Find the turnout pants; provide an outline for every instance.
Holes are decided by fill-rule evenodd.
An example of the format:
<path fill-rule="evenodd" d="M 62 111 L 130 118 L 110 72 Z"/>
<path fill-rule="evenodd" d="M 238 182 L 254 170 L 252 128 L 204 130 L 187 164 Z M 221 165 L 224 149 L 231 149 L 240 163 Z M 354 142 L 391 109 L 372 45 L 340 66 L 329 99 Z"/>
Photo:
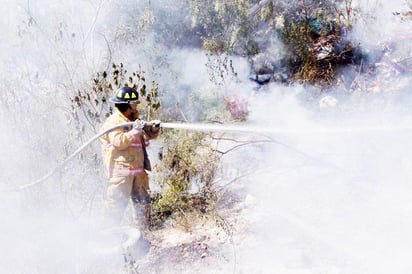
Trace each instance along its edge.
<path fill-rule="evenodd" d="M 133 221 L 138 228 L 143 231 L 150 225 L 150 204 L 148 174 L 144 171 L 138 174 L 125 176 L 119 175 L 113 175 L 109 180 L 109 185 L 107 191 L 106 209 L 109 216 L 116 224 L 120 224 L 123 218 L 124 213 L 130 201 L 132 202 L 132 213 Z"/>

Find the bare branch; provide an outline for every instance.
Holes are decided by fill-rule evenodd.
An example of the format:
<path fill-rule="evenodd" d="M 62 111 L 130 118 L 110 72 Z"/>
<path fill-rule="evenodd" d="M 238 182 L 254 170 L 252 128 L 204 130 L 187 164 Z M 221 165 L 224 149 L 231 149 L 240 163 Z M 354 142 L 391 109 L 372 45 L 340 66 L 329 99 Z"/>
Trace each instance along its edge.
<path fill-rule="evenodd" d="M 263 0 L 253 6 L 250 10 L 248 14 L 248 18 L 254 17 L 263 7 L 269 4 L 272 0 Z"/>

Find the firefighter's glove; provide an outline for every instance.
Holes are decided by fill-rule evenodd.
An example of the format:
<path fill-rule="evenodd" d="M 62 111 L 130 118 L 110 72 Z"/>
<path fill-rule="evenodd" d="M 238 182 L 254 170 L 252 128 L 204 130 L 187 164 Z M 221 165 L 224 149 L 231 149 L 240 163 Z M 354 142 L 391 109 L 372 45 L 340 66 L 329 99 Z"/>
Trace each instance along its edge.
<path fill-rule="evenodd" d="M 152 120 L 151 122 L 150 120 L 150 124 L 153 126 L 151 127 L 160 128 L 161 121 L 159 120 Z"/>
<path fill-rule="evenodd" d="M 161 121 L 159 120 L 153 120 L 149 122 L 149 123 L 151 127 L 151 129 L 150 127 L 151 132 L 156 133 L 158 133 L 160 129 L 160 127 Z"/>
<path fill-rule="evenodd" d="M 140 134 L 142 134 L 143 128 L 146 126 L 147 122 L 143 120 L 139 120 L 138 118 L 133 124 L 133 128 L 126 134 L 128 135 L 134 139 L 135 138 Z"/>
<path fill-rule="evenodd" d="M 139 119 L 135 121 L 133 125 L 133 130 L 137 131 L 138 133 L 142 133 L 143 129 L 147 126 L 147 122 L 143 120 L 139 120 Z"/>

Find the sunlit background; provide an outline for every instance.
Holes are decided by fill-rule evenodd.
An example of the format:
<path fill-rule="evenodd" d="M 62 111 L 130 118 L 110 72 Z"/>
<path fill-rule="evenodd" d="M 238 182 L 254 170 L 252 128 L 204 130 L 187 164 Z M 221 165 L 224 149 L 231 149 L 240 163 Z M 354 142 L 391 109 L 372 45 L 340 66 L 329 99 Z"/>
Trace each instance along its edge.
<path fill-rule="evenodd" d="M 363 15 L 350 35 L 373 59 L 375 53 L 387 49 L 375 68 L 379 76 L 368 84 L 367 92 L 346 93 L 340 85 L 321 95 L 314 96 L 313 88 L 296 85 L 269 84 L 259 89 L 249 78 L 250 67 L 245 57 L 232 56 L 239 80 L 226 83 L 228 92 L 238 94 L 248 101 L 250 114 L 246 124 L 263 130 L 243 138 L 266 141 L 239 149 L 224 157 L 223 165 L 227 177 L 239 178 L 232 183 L 233 190 L 243 197 L 239 219 L 243 220 L 232 239 L 233 251 L 224 253 L 225 262 L 218 265 L 196 265 L 196 269 L 187 269 L 188 273 L 410 273 L 412 266 L 410 255 L 412 251 L 412 141 L 412 78 L 409 71 L 400 72 L 392 67 L 394 61 L 412 57 L 412 41 L 411 20 L 401 22 L 392 14 L 407 7 L 408 1 L 352 1 L 361 8 Z M 1 45 L 0 139 L 2 146 L 0 160 L 0 206 L 2 221 L 0 227 L 0 268 L 2 273 L 121 273 L 122 257 L 114 255 L 102 241 L 110 239 L 93 235 L 93 227 L 99 222 L 102 189 L 105 182 L 75 160 L 39 187 L 18 190 L 19 186 L 27 184 L 41 177 L 59 164 L 86 139 L 67 140 L 74 139 L 70 117 L 70 96 L 83 88 L 95 72 L 108 68 L 115 59 L 128 64 L 139 64 L 147 70 L 147 76 L 156 77 L 166 99 L 184 103 L 188 91 L 198 93 L 209 92 L 211 85 L 205 52 L 199 49 L 199 41 L 184 34 L 184 29 L 191 24 L 186 5 L 181 1 L 117 1 L 53 1 L 8 0 L 0 6 Z M 282 47 L 274 40 L 270 51 L 282 55 Z M 196 120 L 198 110 L 192 109 L 189 118 Z M 139 31 L 128 30 L 131 25 L 140 26 Z M 134 20 L 144 14 L 138 25 Z M 275 132 L 286 129 L 297 129 L 280 133 Z M 353 71 L 348 70 L 348 77 L 353 77 Z"/>

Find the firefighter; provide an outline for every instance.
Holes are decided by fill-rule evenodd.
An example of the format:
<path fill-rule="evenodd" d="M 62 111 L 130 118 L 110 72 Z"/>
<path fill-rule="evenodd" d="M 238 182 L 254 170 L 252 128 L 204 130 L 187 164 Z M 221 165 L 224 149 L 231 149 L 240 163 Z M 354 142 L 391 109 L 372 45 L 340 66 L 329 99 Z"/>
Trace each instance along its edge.
<path fill-rule="evenodd" d="M 101 137 L 103 151 L 104 163 L 108 177 L 108 186 L 106 196 L 106 209 L 109 219 L 116 224 L 120 224 L 123 219 L 124 212 L 131 200 L 133 221 L 141 231 L 149 228 L 150 222 L 150 207 L 149 184 L 147 171 L 151 170 L 150 162 L 145 148 L 149 145 L 149 140 L 157 137 L 160 129 L 160 121 L 156 120 L 150 122 L 146 122 L 140 119 L 137 107 L 139 95 L 135 89 L 128 87 L 122 87 L 116 91 L 113 97 L 108 100 L 115 105 L 113 114 L 109 116 L 102 126 L 102 131 L 120 124 L 134 121 L 133 126 L 120 128 L 111 131 Z"/>

